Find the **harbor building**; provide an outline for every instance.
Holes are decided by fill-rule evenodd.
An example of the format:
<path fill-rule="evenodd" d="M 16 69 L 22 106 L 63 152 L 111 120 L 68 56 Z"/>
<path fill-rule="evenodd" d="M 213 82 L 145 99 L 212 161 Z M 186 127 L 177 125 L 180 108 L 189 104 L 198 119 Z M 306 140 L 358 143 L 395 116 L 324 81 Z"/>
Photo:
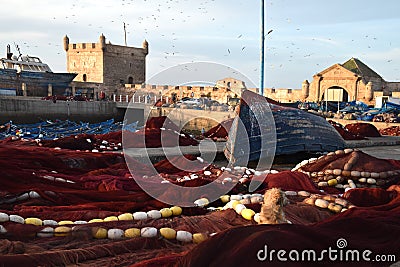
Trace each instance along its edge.
<path fill-rule="evenodd" d="M 308 101 L 309 102 L 332 101 L 351 101 L 355 100 L 363 102 L 370 105 L 374 105 L 377 97 L 400 97 L 400 82 L 392 82 L 386 81 L 376 72 L 357 58 L 352 58 L 342 64 L 335 64 L 315 74 L 311 82 L 305 80 L 302 84 L 301 89 L 284 89 L 266 88 L 264 95 L 277 101 L 284 102 Z"/>
<path fill-rule="evenodd" d="M 146 74 L 146 57 L 149 51 L 149 44 L 145 39 L 141 48 L 111 44 L 111 42 L 107 42 L 106 38 L 102 33 L 97 43 L 70 43 L 69 37 L 65 36 L 63 40 L 64 49 L 67 57 L 67 71 L 70 73 L 77 73 L 76 77 L 71 84 L 72 91 L 71 95 L 83 94 L 90 98 L 98 99 L 104 95 L 111 95 L 117 93 L 118 90 L 126 85 L 141 84 L 145 82 Z"/>
<path fill-rule="evenodd" d="M 337 101 L 342 101 L 346 102 L 355 100 L 364 102 L 369 105 L 375 105 L 377 99 L 380 100 L 391 97 L 400 97 L 400 82 L 390 82 L 385 80 L 374 70 L 357 58 L 352 58 L 341 64 L 337 63 L 313 75 L 311 82 L 304 80 L 299 89 L 289 88 L 264 88 L 264 94 L 265 96 L 279 102 L 287 103 L 299 101 L 306 102 Z M 161 95 L 170 97 L 174 95 L 179 99 L 185 97 L 208 97 L 225 104 L 230 98 L 241 97 L 241 90 L 245 88 L 255 92 L 259 92 L 259 88 L 247 88 L 244 82 L 231 77 L 219 80 L 214 86 L 184 86 L 162 85 L 136 84 L 134 87 L 135 91 L 141 91 L 152 92 L 156 95 Z"/>

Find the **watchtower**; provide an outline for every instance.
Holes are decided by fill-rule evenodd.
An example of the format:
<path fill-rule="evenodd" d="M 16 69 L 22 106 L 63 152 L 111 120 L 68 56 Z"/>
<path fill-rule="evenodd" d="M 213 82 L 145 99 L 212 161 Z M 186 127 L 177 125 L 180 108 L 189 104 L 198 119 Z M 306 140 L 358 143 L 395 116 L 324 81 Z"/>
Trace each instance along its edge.
<path fill-rule="evenodd" d="M 65 50 L 67 54 L 67 71 L 71 73 L 76 73 L 78 74 L 74 82 L 84 83 L 94 83 L 101 84 L 101 88 L 108 88 L 112 90 L 117 87 L 126 84 L 139 84 L 145 82 L 146 72 L 146 57 L 148 53 L 148 41 L 144 41 L 141 48 L 117 45 L 106 42 L 106 38 L 102 33 L 97 43 L 70 43 L 68 36 L 65 36 L 63 42 Z"/>

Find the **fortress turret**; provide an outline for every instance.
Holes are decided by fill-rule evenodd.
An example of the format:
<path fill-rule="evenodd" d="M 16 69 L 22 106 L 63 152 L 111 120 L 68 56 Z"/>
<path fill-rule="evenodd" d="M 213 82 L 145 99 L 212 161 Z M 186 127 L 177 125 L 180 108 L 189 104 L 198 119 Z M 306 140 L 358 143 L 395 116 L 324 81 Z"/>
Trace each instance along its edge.
<path fill-rule="evenodd" d="M 142 46 L 145 51 L 146 56 L 147 55 L 149 51 L 149 49 L 148 51 L 149 45 L 146 39 L 143 41 L 143 42 Z"/>
<path fill-rule="evenodd" d="M 63 39 L 63 43 L 64 49 L 66 52 L 69 50 L 69 38 L 66 34 Z"/>
<path fill-rule="evenodd" d="M 100 48 L 104 51 L 106 47 L 106 39 L 104 35 L 102 33 L 99 38 L 99 40 Z"/>
<path fill-rule="evenodd" d="M 373 88 L 373 83 L 370 81 L 369 81 L 366 86 L 365 97 L 366 100 L 371 101 L 373 98 L 374 93 Z"/>
<path fill-rule="evenodd" d="M 302 94 L 304 99 L 308 98 L 310 90 L 310 85 L 308 81 L 309 80 L 305 80 L 302 84 Z"/>

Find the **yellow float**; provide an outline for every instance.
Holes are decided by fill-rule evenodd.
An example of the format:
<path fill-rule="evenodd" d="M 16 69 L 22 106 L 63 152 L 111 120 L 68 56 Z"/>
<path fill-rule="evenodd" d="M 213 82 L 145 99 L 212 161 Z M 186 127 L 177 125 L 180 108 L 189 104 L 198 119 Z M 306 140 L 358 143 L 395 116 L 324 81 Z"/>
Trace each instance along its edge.
<path fill-rule="evenodd" d="M 173 214 L 173 213 L 170 208 L 164 208 L 160 210 L 161 214 L 162 217 L 165 218 L 171 217 Z"/>
<path fill-rule="evenodd" d="M 136 238 L 141 236 L 141 230 L 137 228 L 130 228 L 125 230 L 125 237 L 130 238 Z"/>
<path fill-rule="evenodd" d="M 194 234 L 193 235 L 193 243 L 198 244 L 205 241 L 206 239 L 207 241 L 207 235 L 203 233 L 196 233 Z"/>
<path fill-rule="evenodd" d="M 161 228 L 159 231 L 161 235 L 162 236 L 166 239 L 175 239 L 176 237 L 176 231 L 174 229 L 170 228 Z"/>
<path fill-rule="evenodd" d="M 244 219 L 248 220 L 252 220 L 252 219 L 255 214 L 255 212 L 251 209 L 246 208 L 242 210 L 241 214 Z"/>
<path fill-rule="evenodd" d="M 133 220 L 133 215 L 130 213 L 126 213 L 122 214 L 118 216 L 118 220 L 123 221 Z"/>
<path fill-rule="evenodd" d="M 93 227 L 92 230 L 92 234 L 94 238 L 99 239 L 103 239 L 107 238 L 108 234 L 108 230 L 104 228 L 100 227 Z"/>
<path fill-rule="evenodd" d="M 59 237 L 63 237 L 69 235 L 72 229 L 70 227 L 64 226 L 59 226 L 54 229 L 54 236 Z"/>
<path fill-rule="evenodd" d="M 171 210 L 173 215 L 176 216 L 178 216 L 182 214 L 182 208 L 178 206 L 174 206 L 169 209 Z"/>
<path fill-rule="evenodd" d="M 43 223 L 41 219 L 37 218 L 26 218 L 25 220 L 25 224 L 31 224 L 37 226 L 41 226 Z"/>
<path fill-rule="evenodd" d="M 114 216 L 111 216 L 104 218 L 103 222 L 104 221 L 105 222 L 118 221 L 118 217 Z"/>

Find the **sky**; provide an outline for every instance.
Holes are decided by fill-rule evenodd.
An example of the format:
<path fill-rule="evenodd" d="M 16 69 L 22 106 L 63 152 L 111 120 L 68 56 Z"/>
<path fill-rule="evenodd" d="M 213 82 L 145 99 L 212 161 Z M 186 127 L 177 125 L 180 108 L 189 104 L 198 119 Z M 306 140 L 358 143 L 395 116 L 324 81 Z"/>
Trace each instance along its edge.
<path fill-rule="evenodd" d="M 86 43 L 97 42 L 100 34 L 104 34 L 109 42 L 119 45 L 124 45 L 124 21 L 126 25 L 128 46 L 141 47 L 144 38 L 149 42 L 149 54 L 147 58 L 147 81 L 166 69 L 187 63 L 208 62 L 226 66 L 235 70 L 248 78 L 258 88 L 260 81 L 260 50 L 261 0 L 101 0 L 65 0 L 61 1 L 41 0 L 22 0 L 13 2 L 0 0 L 3 12 L 0 18 L 0 57 L 5 57 L 7 44 L 11 45 L 14 54 L 16 54 L 14 43 L 20 47 L 21 53 L 39 57 L 51 67 L 54 72 L 66 72 L 66 54 L 63 48 L 63 36 L 68 35 L 71 43 Z M 312 81 L 312 76 L 336 63 L 343 63 L 352 57 L 358 58 L 372 68 L 387 81 L 400 81 L 400 2 L 396 0 L 373 1 L 369 0 L 338 0 L 332 1 L 310 0 L 283 0 L 269 1 L 265 0 L 265 33 L 270 32 L 265 38 L 265 87 L 301 89 L 301 84 L 305 79 Z"/>

